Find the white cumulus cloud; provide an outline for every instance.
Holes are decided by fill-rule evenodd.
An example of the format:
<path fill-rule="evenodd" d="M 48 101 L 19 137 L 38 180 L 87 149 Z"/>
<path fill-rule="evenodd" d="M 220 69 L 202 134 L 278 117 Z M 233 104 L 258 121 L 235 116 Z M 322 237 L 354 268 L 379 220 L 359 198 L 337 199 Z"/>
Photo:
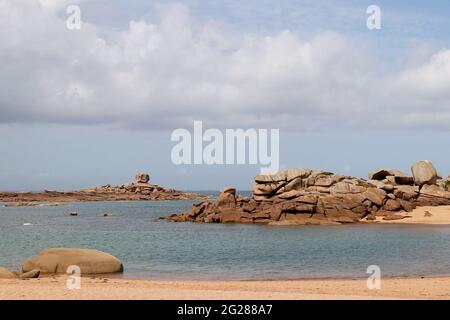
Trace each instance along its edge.
<path fill-rule="evenodd" d="M 64 1 L 43 0 L 12 1 L 0 0 L 0 123 L 33 123 L 104 124 L 134 128 L 157 129 L 192 125 L 192 120 L 203 120 L 207 126 L 284 128 L 294 130 L 346 127 L 357 128 L 383 127 L 390 128 L 433 127 L 450 128 L 450 50 L 441 50 L 419 64 L 409 64 L 393 71 L 348 37 L 332 32 L 321 33 L 310 39 L 303 39 L 294 32 L 287 30 L 272 34 L 244 33 L 215 21 L 199 22 L 183 4 L 161 7 L 158 21 L 131 21 L 127 30 L 106 33 L 93 23 L 83 23 L 81 30 L 67 30 L 65 22 Z"/>

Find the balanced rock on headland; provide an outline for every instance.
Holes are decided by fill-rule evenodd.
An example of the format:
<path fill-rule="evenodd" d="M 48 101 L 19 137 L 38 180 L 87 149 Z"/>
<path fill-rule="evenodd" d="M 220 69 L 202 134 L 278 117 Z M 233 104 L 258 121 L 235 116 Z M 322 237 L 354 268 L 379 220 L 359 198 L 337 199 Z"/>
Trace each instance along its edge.
<path fill-rule="evenodd" d="M 150 180 L 150 178 L 149 174 L 145 173 L 137 173 L 135 177 L 136 183 L 148 183 Z"/>
<path fill-rule="evenodd" d="M 14 205 L 36 205 L 37 202 L 63 202 L 86 201 L 130 201 L 153 200 L 177 200 L 204 199 L 207 197 L 201 195 L 188 192 L 178 191 L 172 188 L 165 188 L 155 184 L 150 184 L 150 175 L 147 173 L 139 173 L 135 175 L 135 182 L 115 186 L 108 184 L 98 187 L 74 191 L 70 191 L 66 192 L 62 191 L 47 190 L 43 192 L 0 192 L 0 202 L 11 202 L 10 206 Z"/>
<path fill-rule="evenodd" d="M 236 190 L 231 187 L 225 188 L 215 204 L 208 201 L 193 205 L 191 211 L 180 214 L 176 214 L 164 219 L 177 222 L 187 221 L 217 223 L 252 223 L 278 225 L 331 225 L 364 221 L 370 222 L 381 216 L 385 220 L 396 220 L 405 217 L 401 212 L 410 212 L 418 206 L 450 204 L 450 192 L 445 187 L 448 183 L 442 179 L 438 181 L 436 171 L 430 162 L 426 162 L 413 171 L 414 177 L 395 169 L 384 168 L 371 173 L 368 180 L 318 170 L 303 168 L 290 169 L 278 172 L 272 175 L 260 175 L 256 176 L 251 198 L 236 196 Z"/>
<path fill-rule="evenodd" d="M 52 248 L 43 251 L 37 256 L 31 258 L 24 262 L 21 270 L 25 273 L 38 269 L 43 273 L 66 273 L 69 266 L 74 265 L 79 267 L 82 274 L 106 274 L 123 272 L 123 263 L 115 257 L 107 253 L 96 250 L 88 249 L 66 248 Z"/>

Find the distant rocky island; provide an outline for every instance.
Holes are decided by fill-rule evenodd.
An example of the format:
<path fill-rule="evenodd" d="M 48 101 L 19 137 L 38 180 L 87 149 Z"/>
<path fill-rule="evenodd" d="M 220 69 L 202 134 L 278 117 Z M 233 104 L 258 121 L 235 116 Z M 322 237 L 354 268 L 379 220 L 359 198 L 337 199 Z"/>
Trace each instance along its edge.
<path fill-rule="evenodd" d="M 174 189 L 167 189 L 155 184 L 150 184 L 150 175 L 146 173 L 138 173 L 135 177 L 135 182 L 118 186 L 104 185 L 104 186 L 76 191 L 67 191 L 45 190 L 42 192 L 0 192 L 0 202 L 6 202 L 19 204 L 22 203 L 25 205 L 29 203 L 42 202 L 67 202 L 90 201 L 126 201 L 149 200 L 181 200 L 204 199 L 205 197 L 201 195 L 187 192 L 178 191 Z"/>
<path fill-rule="evenodd" d="M 450 176 L 444 180 L 431 162 L 424 160 L 411 165 L 412 176 L 396 169 L 384 168 L 369 174 L 368 180 L 312 169 L 288 169 L 272 175 L 259 175 L 255 177 L 255 184 L 251 197 L 237 196 L 235 187 L 226 187 L 215 204 L 208 201 L 193 205 L 191 211 L 161 218 L 167 220 L 177 222 L 236 223 L 255 223 L 275 225 L 332 225 L 363 222 L 368 223 L 378 220 L 397 220 L 409 218 L 407 213 L 420 206 L 429 206 L 450 205 Z"/>

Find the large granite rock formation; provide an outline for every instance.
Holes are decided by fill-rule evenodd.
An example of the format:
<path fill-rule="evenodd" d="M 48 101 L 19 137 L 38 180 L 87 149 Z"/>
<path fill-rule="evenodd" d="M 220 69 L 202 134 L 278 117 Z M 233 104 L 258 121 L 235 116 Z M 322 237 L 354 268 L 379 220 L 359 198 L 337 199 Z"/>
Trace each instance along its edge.
<path fill-rule="evenodd" d="M 436 184 L 429 184 L 423 185 L 424 180 L 430 183 L 434 180 L 422 172 L 429 170 L 413 170 L 413 176 L 409 176 L 399 170 L 384 168 L 371 173 L 368 180 L 316 170 L 303 168 L 284 170 L 272 175 L 260 175 L 256 176 L 251 198 L 236 195 L 234 187 L 224 189 L 217 203 L 213 204 L 207 201 L 194 205 L 191 211 L 177 215 L 173 215 L 165 219 L 178 222 L 183 221 L 228 223 L 226 222 L 259 223 L 281 225 L 321 225 L 351 223 L 374 220 L 378 217 L 388 220 L 400 219 L 405 216 L 397 213 L 412 211 L 416 206 L 433 205 L 450 205 L 449 180 L 436 180 Z M 415 181 L 420 182 L 416 186 Z"/>

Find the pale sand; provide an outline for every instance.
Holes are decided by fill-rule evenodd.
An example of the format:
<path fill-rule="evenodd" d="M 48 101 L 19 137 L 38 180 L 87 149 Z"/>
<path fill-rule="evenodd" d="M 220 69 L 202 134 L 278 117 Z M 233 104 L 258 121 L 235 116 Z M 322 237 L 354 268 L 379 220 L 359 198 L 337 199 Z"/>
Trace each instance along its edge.
<path fill-rule="evenodd" d="M 166 281 L 93 278 L 82 278 L 81 289 L 77 290 L 67 290 L 66 285 L 66 276 L 53 277 L 27 280 L 0 280 L 0 299 L 126 299 L 177 300 L 198 299 L 239 300 L 243 299 L 268 300 L 287 299 L 291 300 L 310 299 L 437 299 L 450 299 L 450 277 L 404 278 L 396 278 L 382 279 L 380 290 L 367 290 L 366 279 L 350 280 L 310 280 L 256 281 Z"/>
<path fill-rule="evenodd" d="M 419 207 L 409 213 L 403 213 L 404 215 L 411 216 L 400 220 L 396 220 L 388 221 L 382 220 L 382 217 L 377 217 L 377 222 L 382 223 L 408 224 L 434 224 L 443 225 L 450 224 L 450 206 L 427 206 L 425 207 Z M 425 216 L 425 211 L 428 211 L 433 216 L 427 217 Z"/>

